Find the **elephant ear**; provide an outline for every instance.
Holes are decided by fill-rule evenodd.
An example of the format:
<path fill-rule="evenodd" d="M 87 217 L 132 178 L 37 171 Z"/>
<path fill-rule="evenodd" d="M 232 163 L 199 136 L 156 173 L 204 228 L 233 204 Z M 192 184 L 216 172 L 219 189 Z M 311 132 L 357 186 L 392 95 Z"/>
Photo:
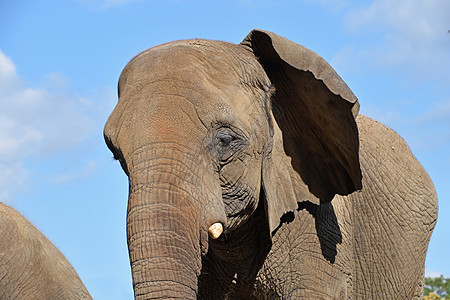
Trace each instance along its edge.
<path fill-rule="evenodd" d="M 281 218 L 289 216 L 288 212 L 298 209 L 298 202 L 308 200 L 314 202 L 326 203 L 331 201 L 336 194 L 347 195 L 362 188 L 362 177 L 359 162 L 359 143 L 358 132 L 355 120 L 359 109 L 357 98 L 339 76 L 324 59 L 312 51 L 273 33 L 254 29 L 240 44 L 254 54 L 266 72 L 275 89 L 268 114 L 273 128 L 272 147 L 264 157 L 262 180 L 266 198 L 266 207 L 271 233 L 279 226 Z"/>

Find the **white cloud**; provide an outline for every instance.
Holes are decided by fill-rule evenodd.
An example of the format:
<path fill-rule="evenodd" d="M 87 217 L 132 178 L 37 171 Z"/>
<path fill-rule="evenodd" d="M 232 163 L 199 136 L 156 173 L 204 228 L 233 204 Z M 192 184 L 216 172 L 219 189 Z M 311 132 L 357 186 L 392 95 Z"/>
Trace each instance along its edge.
<path fill-rule="evenodd" d="M 98 162 L 96 161 L 89 161 L 78 169 L 72 172 L 68 172 L 60 174 L 57 175 L 52 181 L 59 184 L 65 183 L 76 180 L 80 179 L 84 179 L 90 175 L 96 170 Z"/>
<path fill-rule="evenodd" d="M 343 50 L 335 58 L 340 65 L 347 64 L 361 64 L 379 69 L 384 69 L 388 68 L 408 71 L 410 76 L 442 81 L 444 85 L 450 83 L 450 35 L 448 31 L 450 27 L 450 0 L 374 0 L 369 4 L 349 11 L 345 19 L 346 26 L 350 33 L 357 35 L 361 44 L 350 46 Z"/>
<path fill-rule="evenodd" d="M 425 277 L 429 277 L 433 278 L 440 277 L 441 275 L 445 277 L 445 278 L 449 278 L 450 277 L 442 273 L 436 272 L 432 270 L 428 269 L 426 269 L 425 272 Z"/>
<path fill-rule="evenodd" d="M 351 74 L 363 74 L 367 81 L 360 86 L 361 113 L 371 116 L 399 132 L 416 153 L 427 153 L 443 162 L 448 159 L 441 155 L 438 149 L 448 149 L 450 145 L 450 99 L 448 98 L 450 82 L 450 12 L 450 0 L 371 0 L 362 5 L 349 7 L 344 22 L 349 33 L 356 41 L 345 45 L 333 58 L 331 64 L 340 72 Z"/>
<path fill-rule="evenodd" d="M 368 103 L 366 104 L 360 108 L 360 113 L 376 120 L 389 127 L 394 127 L 394 124 L 399 123 L 404 121 L 401 115 L 395 111 L 393 110 L 386 110 L 385 108 L 371 104 L 372 103 Z"/>
<path fill-rule="evenodd" d="M 450 98 L 446 98 L 436 103 L 436 105 L 427 112 L 422 115 L 417 121 L 420 125 L 422 125 L 431 122 L 440 122 L 447 125 L 447 127 L 450 127 Z"/>
<path fill-rule="evenodd" d="M 46 88 L 50 88 L 53 90 L 64 90 L 68 88 L 70 84 L 69 80 L 62 74 L 58 72 L 51 72 L 45 76 L 45 86 Z"/>
<path fill-rule="evenodd" d="M 14 77 L 16 72 L 16 68 L 14 64 L 11 59 L 3 54 L 4 53 L 0 51 L 0 77 L 2 80 L 2 82 L 7 79 L 11 77 Z"/>
<path fill-rule="evenodd" d="M 448 149 L 450 149 L 450 98 L 445 98 L 440 101 L 437 101 L 435 105 L 431 108 L 412 120 L 409 124 L 414 133 L 410 140 L 410 147 L 416 149 L 421 150 L 436 151 L 436 149 L 442 149 L 446 153 L 443 163 L 448 164 Z"/>
<path fill-rule="evenodd" d="M 7 203 L 7 204 L 12 202 L 12 196 L 15 191 L 20 190 L 26 193 L 26 186 L 23 184 L 28 174 L 20 162 L 14 161 L 10 162 L 6 162 L 2 159 L 0 162 L 0 202 Z"/>
<path fill-rule="evenodd" d="M 89 101 L 81 97 L 72 94 L 67 91 L 68 80 L 58 73 L 52 73 L 47 76 L 47 81 L 52 82 L 52 86 L 58 86 L 59 88 L 51 91 L 43 88 L 29 88 L 19 77 L 16 72 L 16 67 L 10 58 L 0 50 L 0 192 L 0 201 L 10 201 L 12 196 L 16 191 L 25 188 L 24 182 L 28 173 L 24 165 L 25 159 L 32 157 L 36 159 L 43 159 L 76 146 L 93 134 L 97 128 L 89 114 Z"/>

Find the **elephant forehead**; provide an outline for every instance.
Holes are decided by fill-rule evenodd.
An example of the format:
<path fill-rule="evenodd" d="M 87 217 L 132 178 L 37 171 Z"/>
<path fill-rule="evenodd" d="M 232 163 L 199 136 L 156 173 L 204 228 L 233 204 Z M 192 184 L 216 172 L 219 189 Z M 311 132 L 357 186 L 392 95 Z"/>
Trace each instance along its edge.
<path fill-rule="evenodd" d="M 202 120 L 206 124 L 216 121 L 234 121 L 239 114 L 239 119 L 246 118 L 242 112 L 247 112 L 264 107 L 263 98 L 264 90 L 270 86 L 270 82 L 262 68 L 253 56 L 247 51 L 239 46 L 223 42 L 203 40 L 189 40 L 174 42 L 154 47 L 141 53 L 130 62 L 122 73 L 119 83 L 120 94 L 124 94 L 123 101 L 134 101 L 130 98 L 141 98 L 144 93 L 146 104 L 142 102 L 138 104 L 152 107 L 156 104 L 165 106 L 164 99 L 172 99 L 167 105 L 177 105 L 173 100 L 175 95 L 176 101 L 188 101 L 193 104 Z"/>
<path fill-rule="evenodd" d="M 184 40 L 161 45 L 148 49 L 135 57 L 124 69 L 119 80 L 119 90 L 131 85 L 144 84 L 151 82 L 162 81 L 168 82 L 168 87 L 179 88 L 184 85 L 194 88 L 202 84 L 210 84 L 225 91 L 229 87 L 240 85 L 253 87 L 270 86 L 270 82 L 261 66 L 250 52 L 237 45 L 218 41 L 200 40 Z"/>

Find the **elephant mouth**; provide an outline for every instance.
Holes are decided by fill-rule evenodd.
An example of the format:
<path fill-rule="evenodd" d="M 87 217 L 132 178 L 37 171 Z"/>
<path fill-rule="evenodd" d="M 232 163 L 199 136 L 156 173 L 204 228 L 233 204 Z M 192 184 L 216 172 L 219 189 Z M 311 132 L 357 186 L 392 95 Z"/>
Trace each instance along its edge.
<path fill-rule="evenodd" d="M 237 258 L 239 257 L 243 259 L 251 259 L 254 254 L 254 245 L 264 242 L 270 243 L 269 226 L 265 214 L 263 201 L 260 198 L 260 201 L 256 201 L 258 205 L 254 210 L 252 214 L 246 214 L 249 212 L 245 212 L 246 220 L 239 223 L 235 222 L 235 226 L 231 227 L 226 226 L 222 234 L 216 239 L 209 239 L 209 248 L 214 254 L 214 256 L 225 262 L 235 263 Z M 242 220 L 242 216 L 238 213 L 235 218 Z"/>
<path fill-rule="evenodd" d="M 258 205 L 258 202 L 255 191 L 247 185 L 243 185 L 233 189 L 227 188 L 223 188 L 222 200 L 223 200 L 225 212 L 227 219 L 227 221 L 224 227 L 224 231 L 222 235 L 227 234 L 238 228 L 244 224 L 249 219 L 256 209 Z"/>

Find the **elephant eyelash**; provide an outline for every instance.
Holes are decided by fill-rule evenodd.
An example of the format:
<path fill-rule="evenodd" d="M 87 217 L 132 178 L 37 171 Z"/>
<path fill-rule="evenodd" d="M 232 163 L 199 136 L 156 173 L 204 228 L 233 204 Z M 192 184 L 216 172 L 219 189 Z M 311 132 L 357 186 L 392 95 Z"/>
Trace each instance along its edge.
<path fill-rule="evenodd" d="M 122 158 L 115 153 L 113 153 L 113 158 L 112 156 L 113 160 L 118 161 L 122 160 L 120 159 Z"/>
<path fill-rule="evenodd" d="M 112 150 L 113 156 L 113 160 L 118 161 L 123 169 L 127 176 L 129 176 L 129 174 L 127 164 L 120 149 L 114 148 L 114 150 Z"/>

